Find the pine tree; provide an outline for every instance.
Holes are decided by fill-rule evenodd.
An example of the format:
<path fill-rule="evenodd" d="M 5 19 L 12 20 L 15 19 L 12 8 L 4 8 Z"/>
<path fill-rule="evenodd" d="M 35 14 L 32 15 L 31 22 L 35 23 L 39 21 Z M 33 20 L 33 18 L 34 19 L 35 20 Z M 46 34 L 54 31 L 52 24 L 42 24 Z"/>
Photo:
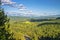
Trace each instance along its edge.
<path fill-rule="evenodd" d="M 4 10 L 1 5 L 1 3 L 2 5 L 1 0 L 0 1 L 0 40 L 11 40 L 13 38 L 9 38 L 11 35 L 7 29 L 9 29 L 9 23 L 6 30 L 6 26 L 5 26 L 7 22 L 8 24 L 9 20 L 7 17 L 7 15 L 5 15 Z"/>

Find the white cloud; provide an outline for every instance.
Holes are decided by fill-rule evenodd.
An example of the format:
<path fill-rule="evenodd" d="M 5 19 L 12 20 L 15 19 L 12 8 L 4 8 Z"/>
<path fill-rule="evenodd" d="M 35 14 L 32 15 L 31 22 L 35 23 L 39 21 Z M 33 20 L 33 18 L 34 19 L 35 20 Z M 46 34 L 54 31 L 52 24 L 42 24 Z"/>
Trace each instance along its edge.
<path fill-rule="evenodd" d="M 2 4 L 15 4 L 17 2 L 13 2 L 10 0 L 1 0 Z"/>
<path fill-rule="evenodd" d="M 7 5 L 11 7 L 16 8 L 21 11 L 22 11 L 23 14 L 28 15 L 26 14 L 31 15 L 32 14 L 32 10 L 28 10 L 26 6 L 23 4 L 18 4 L 15 2 L 11 0 L 1 0 L 2 4 L 3 5 Z"/>
<path fill-rule="evenodd" d="M 7 5 L 12 7 L 17 8 L 20 10 L 25 10 L 27 8 L 22 4 L 16 4 L 18 3 L 11 1 L 13 0 L 1 0 L 2 4 L 3 5 Z"/>
<path fill-rule="evenodd" d="M 18 7 L 19 10 L 26 10 L 27 9 L 23 4 L 19 4 Z"/>
<path fill-rule="evenodd" d="M 29 13 L 30 14 L 34 11 L 31 10 L 27 12 Z"/>

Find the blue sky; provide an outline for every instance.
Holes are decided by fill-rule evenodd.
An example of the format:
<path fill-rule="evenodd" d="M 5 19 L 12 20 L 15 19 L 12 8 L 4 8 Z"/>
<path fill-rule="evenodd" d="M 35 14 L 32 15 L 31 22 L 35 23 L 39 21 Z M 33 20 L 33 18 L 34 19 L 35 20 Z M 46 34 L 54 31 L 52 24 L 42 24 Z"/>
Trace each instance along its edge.
<path fill-rule="evenodd" d="M 16 8 L 6 5 L 3 6 L 6 12 L 13 12 L 20 13 L 20 12 L 24 14 L 26 14 L 24 13 L 28 14 L 32 13 L 30 14 L 39 16 L 44 15 L 51 15 L 60 14 L 60 0 L 13 0 L 10 2 L 17 2 L 15 3 L 19 6 L 21 3 L 25 8 L 26 6 L 26 10 L 20 11 L 22 10 L 19 10 L 16 6 Z M 15 7 L 15 4 L 14 5 Z"/>

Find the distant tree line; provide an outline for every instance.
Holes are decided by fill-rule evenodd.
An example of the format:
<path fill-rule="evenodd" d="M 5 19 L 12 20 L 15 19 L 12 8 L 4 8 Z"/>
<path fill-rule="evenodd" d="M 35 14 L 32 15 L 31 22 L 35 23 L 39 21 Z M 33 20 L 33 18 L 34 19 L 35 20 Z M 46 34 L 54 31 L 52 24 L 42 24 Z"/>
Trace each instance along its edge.
<path fill-rule="evenodd" d="M 48 25 L 52 24 L 56 24 L 60 25 L 60 22 L 47 22 L 39 24 L 36 26 L 40 26 L 50 24 Z"/>
<path fill-rule="evenodd" d="M 58 19 L 60 19 L 60 17 L 56 17 L 58 18 L 53 19 L 55 18 L 51 19 L 30 19 L 31 22 L 37 22 L 46 21 L 50 21 Z"/>
<path fill-rule="evenodd" d="M 60 19 L 60 17 L 55 18 L 58 19 Z"/>
<path fill-rule="evenodd" d="M 29 20 L 32 22 L 36 22 L 47 21 L 51 21 L 53 19 L 33 19 Z"/>

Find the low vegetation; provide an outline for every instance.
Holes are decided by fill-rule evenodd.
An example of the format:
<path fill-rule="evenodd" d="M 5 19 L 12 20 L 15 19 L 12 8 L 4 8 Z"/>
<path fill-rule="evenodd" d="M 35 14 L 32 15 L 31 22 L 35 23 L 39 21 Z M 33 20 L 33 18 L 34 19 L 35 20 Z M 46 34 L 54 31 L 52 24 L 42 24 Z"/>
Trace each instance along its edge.
<path fill-rule="evenodd" d="M 22 22 L 11 22 L 13 23 L 10 22 L 11 31 L 13 32 L 13 38 L 16 40 L 60 40 L 60 21 L 59 21 L 55 19 L 55 21 L 46 21 L 40 22 L 42 21 L 38 22 L 32 22 L 28 21 Z"/>

